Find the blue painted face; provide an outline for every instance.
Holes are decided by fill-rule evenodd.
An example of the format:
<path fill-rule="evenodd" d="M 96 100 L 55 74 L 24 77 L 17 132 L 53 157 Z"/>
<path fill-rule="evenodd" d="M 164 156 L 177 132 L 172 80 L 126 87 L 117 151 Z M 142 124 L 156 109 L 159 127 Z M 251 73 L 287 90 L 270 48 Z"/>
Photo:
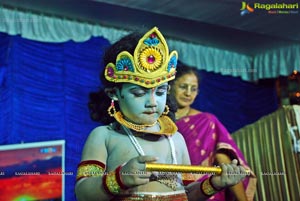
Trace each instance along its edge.
<path fill-rule="evenodd" d="M 138 124 L 151 124 L 155 122 L 160 117 L 163 112 L 165 108 L 168 89 L 168 84 L 166 83 L 160 85 L 154 88 L 150 88 L 150 89 L 142 87 L 141 86 L 129 83 L 124 83 L 121 88 L 122 89 L 117 89 L 117 93 L 116 93 L 121 111 L 127 120 L 133 123 Z"/>

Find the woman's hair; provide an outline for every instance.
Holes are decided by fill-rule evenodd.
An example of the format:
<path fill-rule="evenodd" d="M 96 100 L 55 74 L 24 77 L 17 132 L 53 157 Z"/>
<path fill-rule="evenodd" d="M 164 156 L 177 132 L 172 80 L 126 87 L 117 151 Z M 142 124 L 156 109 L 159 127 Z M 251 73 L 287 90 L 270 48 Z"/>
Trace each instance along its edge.
<path fill-rule="evenodd" d="M 118 41 L 106 49 L 103 59 L 103 63 L 104 65 L 100 75 L 100 79 L 103 86 L 99 90 L 98 92 L 91 92 L 89 96 L 89 101 L 88 105 L 90 112 L 90 116 L 92 120 L 103 123 L 104 124 L 108 124 L 114 122 L 114 118 L 108 115 L 107 110 L 111 103 L 111 99 L 107 96 L 104 90 L 105 88 L 109 88 L 116 87 L 121 88 L 123 83 L 116 83 L 107 81 L 104 75 L 104 70 L 106 65 L 111 62 L 115 63 L 118 54 L 123 51 L 128 51 L 132 56 L 136 47 L 140 39 L 144 34 L 140 32 L 134 32 L 122 38 Z M 168 116 L 174 120 L 175 120 L 175 113 L 177 109 L 176 103 L 174 99 L 168 95 L 167 98 L 167 103 L 169 107 L 170 111 Z M 118 104 L 114 104 L 117 111 L 119 110 Z"/>
<path fill-rule="evenodd" d="M 192 66 L 190 66 L 186 64 L 179 60 L 178 59 L 176 71 L 176 77 L 174 81 L 173 79 L 170 83 L 172 85 L 174 84 L 175 80 L 183 76 L 187 74 L 194 74 L 197 78 L 198 82 L 200 82 L 200 76 L 198 71 L 196 67 Z"/>

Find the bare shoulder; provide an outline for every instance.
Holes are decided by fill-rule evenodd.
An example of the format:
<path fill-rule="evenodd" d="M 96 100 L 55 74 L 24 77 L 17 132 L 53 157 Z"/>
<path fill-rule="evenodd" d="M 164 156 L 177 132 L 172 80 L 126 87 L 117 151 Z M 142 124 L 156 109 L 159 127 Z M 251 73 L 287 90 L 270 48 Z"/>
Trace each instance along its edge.
<path fill-rule="evenodd" d="M 93 160 L 106 161 L 107 153 L 107 151 L 106 142 L 109 136 L 110 132 L 113 132 L 110 128 L 109 126 L 99 126 L 92 130 L 87 139 L 84 146 L 82 154 L 82 160 Z"/>
<path fill-rule="evenodd" d="M 96 143 L 98 140 L 103 140 L 108 136 L 109 132 L 111 132 L 112 128 L 111 130 L 110 126 L 99 126 L 95 128 L 90 132 L 90 133 L 88 137 L 88 140 L 86 141 L 91 141 L 95 142 L 96 139 Z"/>

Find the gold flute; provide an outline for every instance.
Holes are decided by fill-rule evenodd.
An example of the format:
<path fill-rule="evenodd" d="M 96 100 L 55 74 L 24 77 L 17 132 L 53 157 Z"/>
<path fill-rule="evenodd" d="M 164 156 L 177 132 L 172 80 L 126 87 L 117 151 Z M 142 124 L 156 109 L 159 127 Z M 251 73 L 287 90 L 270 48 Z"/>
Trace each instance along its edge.
<path fill-rule="evenodd" d="M 177 165 L 171 164 L 152 163 L 146 163 L 146 171 L 168 172 L 174 172 L 189 173 L 208 174 L 216 174 L 218 175 L 222 173 L 222 171 L 221 167 L 214 166 L 214 167 L 199 166 L 191 165 L 181 165 L 175 164 Z M 246 173 L 244 174 L 250 175 L 250 170 L 246 170 Z"/>

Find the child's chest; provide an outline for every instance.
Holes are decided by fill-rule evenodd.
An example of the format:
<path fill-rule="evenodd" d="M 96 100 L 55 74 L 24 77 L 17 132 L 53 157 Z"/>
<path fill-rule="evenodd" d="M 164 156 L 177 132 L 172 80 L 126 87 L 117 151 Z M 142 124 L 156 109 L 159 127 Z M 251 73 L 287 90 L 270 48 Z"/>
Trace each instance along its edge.
<path fill-rule="evenodd" d="M 175 147 L 176 146 L 171 146 L 171 144 L 167 137 L 162 136 L 158 138 L 150 139 L 146 139 L 135 137 L 131 140 L 126 134 L 121 136 L 115 137 L 110 138 L 108 145 L 108 150 L 107 148 L 108 154 L 107 163 L 108 167 L 115 167 L 121 164 L 126 162 L 135 157 L 142 155 L 142 154 L 147 155 L 158 157 L 158 163 L 169 163 L 167 164 L 173 163 L 172 151 L 172 147 L 176 153 L 177 152 Z"/>

